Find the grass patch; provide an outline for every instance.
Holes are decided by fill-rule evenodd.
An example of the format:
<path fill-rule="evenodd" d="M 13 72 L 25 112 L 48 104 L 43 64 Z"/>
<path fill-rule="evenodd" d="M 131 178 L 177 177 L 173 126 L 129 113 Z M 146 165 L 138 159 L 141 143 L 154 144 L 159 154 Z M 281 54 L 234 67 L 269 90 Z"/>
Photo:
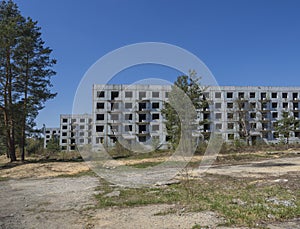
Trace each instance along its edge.
<path fill-rule="evenodd" d="M 5 181 L 9 180 L 9 177 L 0 177 L 0 183 L 1 181 Z"/>
<path fill-rule="evenodd" d="M 143 189 L 128 188 L 124 189 L 106 185 L 100 188 L 104 192 L 96 196 L 98 203 L 98 208 L 102 208 L 114 206 L 123 207 L 129 207 L 153 204 L 172 204 L 185 206 L 186 211 L 190 211 L 194 212 L 207 210 L 217 212 L 226 219 L 226 226 L 234 225 L 241 226 L 255 227 L 259 224 L 263 225 L 264 223 L 276 221 L 282 221 L 300 216 L 300 194 L 299 187 L 293 190 L 281 184 L 270 183 L 266 182 L 266 185 L 261 185 L 252 184 L 253 178 L 243 179 L 217 175 L 207 175 L 203 180 L 183 181 L 179 184 L 175 184 L 162 188 L 141 188 Z M 106 194 L 116 189 L 120 190 L 120 196 L 116 197 L 105 197 Z M 276 200 L 275 202 L 269 200 Z"/>
<path fill-rule="evenodd" d="M 73 174 L 62 174 L 55 177 L 56 178 L 73 178 L 85 176 L 96 176 L 96 174 L 91 170 L 87 170 L 89 171 L 84 171 Z"/>

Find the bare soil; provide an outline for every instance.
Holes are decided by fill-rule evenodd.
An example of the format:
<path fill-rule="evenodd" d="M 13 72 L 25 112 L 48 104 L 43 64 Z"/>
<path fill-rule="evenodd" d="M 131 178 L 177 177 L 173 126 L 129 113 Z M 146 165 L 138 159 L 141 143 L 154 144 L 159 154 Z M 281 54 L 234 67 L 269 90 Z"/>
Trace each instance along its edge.
<path fill-rule="evenodd" d="M 175 207 L 171 205 L 155 205 L 127 208 L 116 208 L 98 209 L 93 207 L 97 204 L 94 194 L 98 194 L 97 187 L 101 186 L 101 179 L 92 175 L 78 176 L 71 176 L 84 172 L 89 171 L 89 167 L 83 162 L 60 162 L 38 163 L 33 163 L 17 164 L 13 166 L 5 166 L 0 168 L 0 219 L 0 228 L 95 228 L 168 228 L 192 228 L 195 224 L 203 226 L 203 228 L 226 228 L 218 225 L 224 223 L 224 219 L 214 212 L 201 212 L 191 213 L 178 210 L 176 213 L 162 214 Z M 288 180 L 289 173 L 300 172 L 300 156 L 290 158 L 281 158 L 249 162 L 238 165 L 216 165 L 210 168 L 207 172 L 213 174 L 220 174 L 241 177 L 256 177 L 258 181 L 262 179 L 272 178 L 272 182 L 278 176 L 285 174 Z M 267 226 L 272 229 L 285 228 L 300 228 L 300 224 L 299 219 L 295 219 L 290 222 L 276 223 Z M 127 164 L 141 163 L 141 160 L 132 160 Z M 5 157 L 0 157 L 0 165 L 6 162 Z M 191 174 L 195 177 L 200 176 L 195 169 Z M 155 160 L 164 160 L 164 158 L 160 158 Z M 145 161 L 151 161 L 150 158 Z"/>

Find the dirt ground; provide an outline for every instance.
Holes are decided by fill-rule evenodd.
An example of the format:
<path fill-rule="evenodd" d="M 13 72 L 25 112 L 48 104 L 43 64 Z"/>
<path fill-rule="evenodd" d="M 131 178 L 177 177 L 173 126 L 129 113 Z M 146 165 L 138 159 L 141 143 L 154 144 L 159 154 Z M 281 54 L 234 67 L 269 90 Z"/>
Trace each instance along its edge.
<path fill-rule="evenodd" d="M 74 177 L 66 177 L 66 176 L 88 171 L 89 167 L 83 162 L 52 162 L 48 163 L 37 163 L 23 164 L 13 167 L 5 167 L 0 170 L 0 200 L 0 228 L 78 228 L 146 228 L 191 228 L 196 224 L 205 226 L 207 228 L 214 228 L 225 229 L 225 227 L 216 226 L 224 222 L 224 219 L 213 212 L 208 212 L 188 213 L 186 212 L 163 215 L 156 215 L 159 213 L 164 212 L 173 207 L 172 205 L 154 205 L 122 209 L 118 208 L 98 209 L 91 208 L 97 203 L 93 195 L 99 193 L 96 188 L 101 186 L 101 179 L 93 175 L 89 175 Z M 214 174 L 225 174 L 231 176 L 246 176 L 259 178 L 272 176 L 273 181 L 279 175 L 287 174 L 290 172 L 300 172 L 300 156 L 291 158 L 283 158 L 249 162 L 239 165 L 217 165 L 210 168 L 207 172 Z M 287 228 L 300 228 L 300 220 L 294 220 L 294 221 L 270 225 L 268 227 L 272 229 Z M 194 170 L 191 174 L 196 177 L 200 175 Z M 0 163 L 6 160 L 2 157 Z"/>

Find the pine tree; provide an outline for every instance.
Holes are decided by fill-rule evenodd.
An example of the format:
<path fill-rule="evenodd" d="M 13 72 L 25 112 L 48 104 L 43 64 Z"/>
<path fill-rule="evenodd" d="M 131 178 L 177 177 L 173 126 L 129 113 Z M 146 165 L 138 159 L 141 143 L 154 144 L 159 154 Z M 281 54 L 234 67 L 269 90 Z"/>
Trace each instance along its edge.
<path fill-rule="evenodd" d="M 292 116 L 288 113 L 290 112 L 283 111 L 281 117 L 282 118 L 278 121 L 276 126 L 275 129 L 278 133 L 280 135 L 285 138 L 286 138 L 286 143 L 289 144 L 290 133 L 296 129 L 298 126 L 299 128 L 299 121 L 295 119 L 296 118 Z"/>
<path fill-rule="evenodd" d="M 187 138 L 186 141 L 192 140 L 192 133 L 198 129 L 201 124 L 197 119 L 197 111 L 198 111 L 205 106 L 207 106 L 207 102 L 202 99 L 204 89 L 201 87 L 199 82 L 200 80 L 194 71 L 190 71 L 189 76 L 185 75 L 179 76 L 175 82 L 169 95 L 168 102 L 164 102 L 164 107 L 161 112 L 165 119 L 165 124 L 169 140 L 173 148 L 176 148 L 179 143 L 180 139 L 183 137 Z M 189 104 L 184 96 L 187 96 L 191 103 Z"/>
<path fill-rule="evenodd" d="M 50 88 L 52 87 L 50 79 L 55 73 L 52 68 L 56 61 L 49 57 L 52 51 L 49 47 L 44 47 L 44 43 L 41 37 L 40 29 L 34 21 L 30 18 L 25 19 L 20 13 L 16 4 L 11 1 L 2 1 L 0 7 L 0 85 L 1 89 L 0 100 L 0 108 L 3 113 L 3 124 L 5 128 L 6 136 L 6 143 L 11 161 L 16 161 L 15 149 L 17 142 L 21 150 L 21 159 L 25 160 L 25 153 L 26 133 L 35 125 L 34 121 L 39 111 L 47 100 L 53 98 L 57 94 L 51 93 Z"/>

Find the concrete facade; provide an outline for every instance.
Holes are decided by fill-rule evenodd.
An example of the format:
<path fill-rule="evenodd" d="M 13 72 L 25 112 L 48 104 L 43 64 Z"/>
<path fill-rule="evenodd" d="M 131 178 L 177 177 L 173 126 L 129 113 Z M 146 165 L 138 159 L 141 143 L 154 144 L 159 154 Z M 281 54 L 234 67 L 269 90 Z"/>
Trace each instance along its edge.
<path fill-rule="evenodd" d="M 93 126 L 93 144 L 98 146 L 100 142 L 106 146 L 113 146 L 119 138 L 124 141 L 129 145 L 136 143 L 148 145 L 153 144 L 160 144 L 165 142 L 166 138 L 166 133 L 163 121 L 163 118 L 160 111 L 163 106 L 163 101 L 167 101 L 168 93 L 171 88 L 170 86 L 156 85 L 93 85 L 93 110 L 92 117 L 94 121 Z"/>
<path fill-rule="evenodd" d="M 283 111 L 288 112 L 292 116 L 294 116 L 296 120 L 300 118 L 299 114 L 300 100 L 300 87 L 257 87 L 235 86 L 222 86 L 218 87 L 209 87 L 205 93 L 206 98 L 210 101 L 210 105 L 204 112 L 212 123 L 204 129 L 207 131 L 213 131 L 222 132 L 225 141 L 229 141 L 240 138 L 239 131 L 238 112 L 241 110 L 247 113 L 247 118 L 250 125 L 250 134 L 253 141 L 260 139 L 269 142 L 278 142 L 280 138 L 275 131 L 274 128 L 281 117 Z M 300 129 L 296 128 L 295 132 L 291 132 L 291 141 L 300 142 Z M 239 107 L 237 101 L 243 102 L 243 107 Z"/>
<path fill-rule="evenodd" d="M 118 140 L 129 145 L 134 144 L 165 146 L 167 145 L 167 135 L 161 110 L 163 107 L 164 102 L 168 100 L 168 94 L 172 88 L 170 85 L 94 85 L 93 88 L 92 114 L 74 115 L 60 115 L 60 128 L 48 128 L 49 133 L 46 134 L 45 143 L 50 139 L 52 135 L 58 133 L 60 136 L 60 144 L 63 150 L 74 150 L 76 145 L 83 145 L 90 144 L 97 147 L 100 143 L 107 147 L 115 145 Z M 237 86 L 213 86 L 207 88 L 204 93 L 203 98 L 208 101 L 208 106 L 198 111 L 198 116 L 199 120 L 208 120 L 208 123 L 201 127 L 202 136 L 208 136 L 212 132 L 218 132 L 222 133 L 223 139 L 228 142 L 241 138 L 240 116 L 244 114 L 247 120 L 250 139 L 253 142 L 259 140 L 276 143 L 281 139 L 275 131 L 275 127 L 280 119 L 283 111 L 287 112 L 297 120 L 300 119 L 300 87 L 259 87 Z M 300 142 L 300 128 L 298 127 L 290 133 L 291 137 L 290 142 Z"/>
<path fill-rule="evenodd" d="M 248 129 L 250 133 L 250 141 L 254 141 L 261 140 L 267 142 L 278 142 L 280 138 L 275 131 L 274 127 L 281 117 L 283 111 L 287 112 L 296 119 L 300 119 L 300 87 L 265 87 L 231 86 L 213 86 L 207 88 L 204 93 L 204 98 L 208 101 L 209 106 L 198 112 L 199 120 L 207 119 L 210 122 L 201 128 L 205 133 L 218 132 L 222 133 L 224 140 L 228 142 L 241 138 L 241 131 L 239 119 L 239 115 L 245 114 L 249 125 Z M 93 90 L 93 112 L 92 114 L 94 122 L 93 135 L 93 144 L 97 144 L 101 143 L 110 146 L 114 145 L 119 137 L 132 141 L 139 142 L 147 142 L 156 137 L 161 144 L 166 144 L 166 132 L 163 118 L 160 111 L 167 98 L 168 93 L 171 89 L 171 85 L 94 85 Z M 291 134 L 290 142 L 300 142 L 300 129 L 296 128 Z"/>
<path fill-rule="evenodd" d="M 44 133 L 45 137 L 44 135 L 44 148 L 47 148 L 47 143 L 51 140 L 49 139 L 55 138 L 59 139 L 60 137 L 60 128 L 45 128 Z"/>
<path fill-rule="evenodd" d="M 66 115 L 60 115 L 60 145 L 62 150 L 66 150 L 68 151 L 75 150 L 76 146 L 80 146 L 90 144 L 92 143 L 92 118 L 90 114 L 80 114 L 72 115 L 68 114 Z"/>

